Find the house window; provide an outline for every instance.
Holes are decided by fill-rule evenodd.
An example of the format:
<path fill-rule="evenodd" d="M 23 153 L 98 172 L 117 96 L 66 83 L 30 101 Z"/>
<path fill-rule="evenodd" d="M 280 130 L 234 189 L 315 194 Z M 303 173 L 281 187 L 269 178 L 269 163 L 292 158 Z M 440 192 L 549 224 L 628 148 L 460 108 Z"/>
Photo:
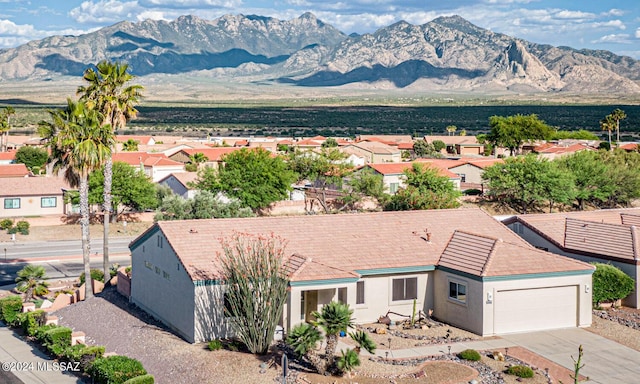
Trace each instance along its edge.
<path fill-rule="evenodd" d="M 413 278 L 393 279 L 392 284 L 392 300 L 395 301 L 408 300 L 417 299 L 417 277 L 413 277 Z"/>
<path fill-rule="evenodd" d="M 160 275 L 160 268 L 156 266 L 155 269 L 155 273 L 159 275 Z"/>
<path fill-rule="evenodd" d="M 4 201 L 4 208 L 7 209 L 20 209 L 20 198 L 5 198 Z"/>
<path fill-rule="evenodd" d="M 145 260 L 144 263 L 146 268 L 150 269 L 150 270 L 152 269 L 152 265 L 151 262 Z"/>
<path fill-rule="evenodd" d="M 346 304 L 347 302 L 347 288 L 339 288 L 338 291 L 338 301 L 341 303 Z"/>
<path fill-rule="evenodd" d="M 161 236 L 157 236 L 157 247 L 159 248 L 163 248 L 163 237 Z"/>
<path fill-rule="evenodd" d="M 306 310 L 305 305 L 305 292 L 301 292 L 300 309 L 300 319 L 303 320 L 305 319 Z"/>
<path fill-rule="evenodd" d="M 399 183 L 390 183 L 389 186 L 390 194 L 396 194 L 398 190 L 399 186 Z"/>
<path fill-rule="evenodd" d="M 356 284 L 356 304 L 365 304 L 365 282 L 363 281 L 358 281 Z"/>
<path fill-rule="evenodd" d="M 57 198 L 55 197 L 42 197 L 41 200 L 41 207 L 44 208 L 49 208 L 56 207 L 57 205 Z"/>
<path fill-rule="evenodd" d="M 168 280 L 170 280 L 170 274 L 165 271 L 162 271 L 163 275 L 164 278 Z"/>
<path fill-rule="evenodd" d="M 458 174 L 458 175 L 461 179 L 461 181 L 462 183 L 466 182 L 466 174 Z"/>
<path fill-rule="evenodd" d="M 463 303 L 466 303 L 467 292 L 466 293 L 467 289 L 466 284 L 459 283 L 455 282 L 449 282 L 449 298 Z"/>

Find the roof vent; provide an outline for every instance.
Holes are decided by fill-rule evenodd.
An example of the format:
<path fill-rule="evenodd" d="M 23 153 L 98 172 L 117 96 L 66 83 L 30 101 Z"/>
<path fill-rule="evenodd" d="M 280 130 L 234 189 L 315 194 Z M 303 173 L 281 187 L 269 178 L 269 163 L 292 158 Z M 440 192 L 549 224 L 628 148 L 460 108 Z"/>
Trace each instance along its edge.
<path fill-rule="evenodd" d="M 192 228 L 192 229 L 189 230 L 189 233 L 194 234 L 198 233 L 198 232 L 197 230 Z"/>

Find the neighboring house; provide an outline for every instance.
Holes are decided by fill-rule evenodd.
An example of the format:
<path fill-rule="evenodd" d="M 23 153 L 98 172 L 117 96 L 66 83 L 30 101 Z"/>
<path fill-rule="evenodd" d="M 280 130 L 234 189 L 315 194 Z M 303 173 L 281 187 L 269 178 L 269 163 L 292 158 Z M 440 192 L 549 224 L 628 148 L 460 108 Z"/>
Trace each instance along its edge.
<path fill-rule="evenodd" d="M 402 163 L 381 163 L 367 164 L 365 167 L 372 169 L 377 173 L 383 176 L 384 193 L 395 194 L 399 189 L 404 187 L 406 183 L 406 176 L 404 175 L 404 171 L 412 168 L 413 163 L 407 162 Z M 450 171 L 445 167 L 441 167 L 439 162 L 431 164 L 426 161 L 418 161 L 418 163 L 423 163 L 425 167 L 433 167 L 437 169 L 440 176 L 448 177 L 453 184 L 456 190 L 460 190 L 460 177 L 454 173 Z"/>
<path fill-rule="evenodd" d="M 132 271 L 131 301 L 164 323 L 189 342 L 199 342 L 232 336 L 223 309 L 225 288 L 222 283 L 219 258 L 223 251 L 220 240 L 239 232 L 257 235 L 273 234 L 286 240 L 285 260 L 290 282 L 282 322 L 285 329 L 313 320 L 312 313 L 333 300 L 347 303 L 354 311 L 355 323 L 372 323 L 389 311 L 410 316 L 414 308 L 426 312 L 434 308 L 433 315 L 442 321 L 483 336 L 591 325 L 591 265 L 536 249 L 480 209 L 460 209 L 307 216 L 290 216 L 158 222 L 131 243 Z M 402 319 L 392 314 L 394 320 Z"/>
<path fill-rule="evenodd" d="M 28 170 L 25 164 L 0 164 L 0 178 L 11 177 L 27 177 L 33 174 Z"/>
<path fill-rule="evenodd" d="M 197 177 L 197 172 L 181 172 L 179 173 L 173 173 L 169 175 L 158 181 L 158 184 L 167 186 L 177 195 L 187 199 L 193 198 L 197 192 L 197 190 L 189 187 L 189 183 L 196 181 Z"/>
<path fill-rule="evenodd" d="M 12 164 L 15 159 L 16 150 L 11 150 L 13 151 L 1 152 L 0 153 L 0 164 Z"/>
<path fill-rule="evenodd" d="M 450 171 L 456 174 L 460 177 L 461 188 L 462 190 L 473 189 L 478 189 L 484 191 L 484 187 L 483 174 L 485 169 L 496 164 L 505 162 L 503 159 L 491 158 L 481 158 L 477 159 L 473 158 L 463 158 L 458 163 L 447 167 Z"/>
<path fill-rule="evenodd" d="M 61 177 L 12 177 L 10 178 L 0 178 L 0 200 L 2 200 L 2 205 L 0 205 L 0 217 L 19 217 L 49 215 L 57 215 L 66 214 L 66 206 L 63 198 L 66 191 L 70 189 L 68 183 Z"/>
<path fill-rule="evenodd" d="M 184 164 L 170 159 L 162 153 L 134 152 L 117 152 L 112 155 L 113 162 L 124 162 L 143 171 L 153 182 L 157 182 L 172 173 L 185 172 L 184 168 Z"/>
<path fill-rule="evenodd" d="M 549 160 L 553 160 L 565 156 L 577 153 L 578 152 L 588 150 L 593 151 L 598 149 L 584 143 L 580 143 L 568 144 L 565 145 L 561 144 L 557 144 L 547 143 L 535 147 L 533 150 L 540 158 L 544 158 Z"/>
<path fill-rule="evenodd" d="M 480 156 L 484 154 L 484 145 L 479 143 L 478 142 L 476 136 L 442 136 L 430 135 L 428 136 L 424 136 L 424 140 L 428 143 L 433 143 L 433 141 L 439 140 L 445 143 L 446 147 L 442 151 L 443 154 L 458 155 L 463 157 L 468 156 Z"/>
<path fill-rule="evenodd" d="M 190 157 L 197 153 L 201 153 L 206 156 L 208 160 L 204 164 L 204 166 L 208 166 L 217 169 L 222 162 L 222 158 L 229 153 L 243 149 L 239 147 L 210 147 L 208 148 L 184 148 L 176 152 L 169 157 L 171 159 L 179 162 L 185 164 L 190 162 Z"/>
<path fill-rule="evenodd" d="M 131 139 L 132 140 L 136 142 L 140 145 L 148 146 L 152 146 L 156 144 L 156 140 L 153 136 L 139 135 L 116 135 L 116 142 L 120 143 L 124 143 Z"/>
<path fill-rule="evenodd" d="M 619 148 L 624 150 L 628 152 L 637 152 L 638 150 L 638 144 L 636 143 L 627 143 L 619 145 Z"/>
<path fill-rule="evenodd" d="M 402 161 L 401 152 L 397 147 L 373 141 L 361 141 L 343 147 L 343 152 L 350 154 L 354 154 L 365 158 L 368 163 L 382 163 L 387 162 L 398 163 Z"/>
<path fill-rule="evenodd" d="M 609 263 L 619 268 L 635 280 L 635 291 L 622 302 L 626 305 L 635 308 L 640 308 L 640 249 L 640 209 L 618 209 L 545 214 L 520 215 L 511 217 L 503 221 L 510 228 L 535 247 L 583 261 Z"/>

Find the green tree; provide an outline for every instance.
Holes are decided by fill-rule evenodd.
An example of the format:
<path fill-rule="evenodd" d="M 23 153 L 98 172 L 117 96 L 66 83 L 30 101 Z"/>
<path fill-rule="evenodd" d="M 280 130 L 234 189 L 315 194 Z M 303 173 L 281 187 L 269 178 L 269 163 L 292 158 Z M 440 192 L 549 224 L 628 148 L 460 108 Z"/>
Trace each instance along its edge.
<path fill-rule="evenodd" d="M 450 125 L 446 127 L 446 131 L 448 132 L 449 136 L 454 136 L 457 129 L 458 128 L 454 125 Z"/>
<path fill-rule="evenodd" d="M 611 115 L 606 115 L 605 118 L 600 121 L 600 126 L 602 131 L 607 131 L 608 135 L 608 139 L 609 149 L 612 149 L 612 140 L 611 136 L 612 130 L 616 127 L 616 123 Z"/>
<path fill-rule="evenodd" d="M 622 110 L 618 108 L 616 108 L 610 115 L 612 119 L 615 123 L 616 135 L 616 142 L 619 143 L 620 141 L 620 121 L 626 119 L 627 117 L 626 113 Z"/>
<path fill-rule="evenodd" d="M 286 243 L 280 238 L 272 235 L 267 237 L 258 235 L 234 234 L 231 238 L 222 240 L 223 254 L 220 260 L 222 277 L 225 283 L 227 304 L 225 308 L 232 324 L 235 334 L 247 347 L 251 353 L 265 354 L 271 344 L 276 327 L 281 319 L 287 296 L 288 281 L 286 269 L 283 263 Z"/>
<path fill-rule="evenodd" d="M 174 194 L 163 197 L 158 213 L 155 218 L 156 221 L 165 220 L 207 219 L 214 218 L 249 217 L 255 216 L 252 210 L 247 207 L 242 207 L 240 202 L 236 198 L 228 202 L 223 202 L 211 192 L 207 191 L 200 191 L 191 199 L 186 199 Z"/>
<path fill-rule="evenodd" d="M 126 209 L 137 211 L 143 211 L 147 209 L 153 209 L 157 207 L 158 203 L 155 185 L 142 171 L 123 162 L 114 162 L 112 169 L 113 174 L 112 185 L 112 197 L 111 202 L 113 206 L 109 209 L 117 216 Z M 92 204 L 102 204 L 104 196 L 103 188 L 104 186 L 104 170 L 100 169 L 91 173 L 89 180 L 89 202 Z"/>
<path fill-rule="evenodd" d="M 419 158 L 421 158 L 425 157 L 429 154 L 431 150 L 428 143 L 424 140 L 417 140 L 416 142 L 415 140 L 413 147 L 415 155 Z"/>
<path fill-rule="evenodd" d="M 538 118 L 536 114 L 526 115 L 517 114 L 517 115 L 505 117 L 497 116 L 491 116 L 489 120 L 491 129 L 490 133 L 486 136 L 486 140 L 495 147 L 503 147 L 509 149 L 512 156 L 519 151 L 524 142 L 534 140 L 547 140 L 552 137 L 554 130 L 543 121 Z"/>
<path fill-rule="evenodd" d="M 559 167 L 568 171 L 573 177 L 575 188 L 575 196 L 580 210 L 584 210 L 586 202 L 599 203 L 608 201 L 616 189 L 615 181 L 611 179 L 609 167 L 602 159 L 598 151 L 581 151 L 557 160 Z"/>
<path fill-rule="evenodd" d="M 27 146 L 22 146 L 16 151 L 15 158 L 15 163 L 20 163 L 24 164 L 30 170 L 35 173 L 37 173 L 36 171 L 41 169 L 46 164 L 48 157 L 48 153 L 45 149 L 37 147 Z"/>
<path fill-rule="evenodd" d="M 281 157 L 275 157 L 269 152 L 261 148 L 255 149 L 243 149 L 226 154 L 223 159 L 224 163 L 219 169 L 214 180 L 201 180 L 196 183 L 199 189 L 206 190 L 207 185 L 216 188 L 211 192 L 222 192 L 229 197 L 238 199 L 243 205 L 255 210 L 266 208 L 273 202 L 287 198 L 292 184 L 295 180 L 295 175 Z M 206 175 L 212 175 L 210 171 Z"/>
<path fill-rule="evenodd" d="M 433 148 L 436 153 L 440 153 L 442 150 L 446 148 L 446 144 L 441 140 L 435 140 L 431 143 L 433 147 Z"/>
<path fill-rule="evenodd" d="M 384 210 L 392 211 L 403 210 L 414 210 L 435 209 L 454 208 L 459 206 L 458 198 L 461 194 L 455 187 L 448 177 L 439 175 L 439 171 L 436 168 L 426 167 L 419 163 L 414 163 L 411 168 L 404 171 L 404 176 L 406 179 L 406 186 L 400 189 L 395 195 L 391 196 L 384 206 Z"/>
<path fill-rule="evenodd" d="M 122 146 L 123 151 L 129 151 L 134 152 L 139 150 L 139 142 L 133 139 L 129 138 L 126 142 L 123 143 L 123 148 Z"/>
<path fill-rule="evenodd" d="M 53 122 L 42 122 L 39 127 L 40 134 L 46 141 L 51 153 L 50 159 L 54 164 L 54 172 L 64 171 L 65 178 L 73 188 L 79 186 L 83 258 L 85 274 L 90 276 L 89 205 L 88 179 L 90 173 L 104 165 L 106 161 L 111 155 L 111 149 L 116 142 L 110 124 L 102 125 L 103 117 L 98 111 L 89 107 L 85 101 L 75 102 L 68 98 L 66 108 L 52 111 L 50 113 Z M 91 298 L 93 294 L 90 284 L 85 284 L 85 298 Z"/>
<path fill-rule="evenodd" d="M 604 207 L 613 208 L 620 206 L 629 206 L 632 201 L 640 197 L 640 154 L 637 152 L 627 152 L 621 149 L 617 149 L 607 152 L 600 150 L 597 154 L 601 162 L 607 166 L 607 176 L 608 185 L 612 190 L 606 201 L 603 200 Z"/>
<path fill-rule="evenodd" d="M 10 123 L 11 116 L 15 114 L 15 109 L 10 106 L 6 106 L 0 113 L 0 152 L 6 152 L 8 147 L 8 134 L 11 128 L 11 121 Z"/>
<path fill-rule="evenodd" d="M 553 133 L 551 137 L 552 140 L 572 139 L 577 140 L 587 140 L 596 141 L 600 138 L 592 132 L 582 129 L 581 129 L 577 131 L 563 131 L 559 130 Z"/>
<path fill-rule="evenodd" d="M 138 111 L 134 108 L 140 100 L 143 87 L 139 85 L 128 85 L 135 77 L 128 72 L 128 64 L 103 60 L 98 63 L 95 68 L 90 68 L 85 71 L 83 77 L 87 85 L 78 87 L 77 92 L 90 108 L 95 109 L 101 113 L 102 119 L 102 125 L 111 129 L 112 134 L 118 130 L 124 130 L 128 121 L 136 116 Z M 109 226 L 111 219 L 112 163 L 111 155 L 109 155 L 104 165 L 103 232 L 103 269 L 106 276 L 109 272 Z"/>
<path fill-rule="evenodd" d="M 44 295 L 48 293 L 48 283 L 44 280 L 47 278 L 45 268 L 39 265 L 38 266 L 29 264 L 17 272 L 17 276 L 15 280 L 17 284 L 15 289 L 25 294 L 23 301 L 26 302 L 32 300 L 35 295 Z"/>
<path fill-rule="evenodd" d="M 384 202 L 387 196 L 384 192 L 384 187 L 383 176 L 377 173 L 370 168 L 365 168 L 353 173 L 348 180 L 348 194 L 344 195 L 349 201 L 344 201 L 345 205 L 352 205 L 360 201 L 365 196 L 371 197 L 380 203 Z"/>
<path fill-rule="evenodd" d="M 201 164 L 205 163 L 209 160 L 207 156 L 200 152 L 198 152 L 191 155 L 189 157 L 189 161 L 186 167 L 184 168 L 188 171 L 193 172 L 198 170 Z"/>
<path fill-rule="evenodd" d="M 341 332 L 346 332 L 348 328 L 353 325 L 353 310 L 346 304 L 334 301 L 322 307 L 321 311 L 314 311 L 313 315 L 316 319 L 313 324 L 323 329 L 326 339 L 325 357 L 328 369 L 333 369 L 338 341 L 338 336 Z"/>
<path fill-rule="evenodd" d="M 331 138 L 327 138 L 321 145 L 322 148 L 331 148 L 338 147 L 338 143 L 336 139 L 329 137 Z"/>
<path fill-rule="evenodd" d="M 592 296 L 593 304 L 597 307 L 600 303 L 607 302 L 615 302 L 616 300 L 623 299 L 634 291 L 635 281 L 621 270 L 610 264 L 598 263 L 594 263 L 596 269 L 592 276 L 593 282 L 593 291 Z"/>

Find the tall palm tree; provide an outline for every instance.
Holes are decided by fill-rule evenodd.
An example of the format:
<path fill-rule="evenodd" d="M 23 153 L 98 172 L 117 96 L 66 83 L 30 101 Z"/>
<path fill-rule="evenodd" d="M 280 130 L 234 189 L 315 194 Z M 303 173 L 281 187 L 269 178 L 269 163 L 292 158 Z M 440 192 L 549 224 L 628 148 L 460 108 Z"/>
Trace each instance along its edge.
<path fill-rule="evenodd" d="M 0 152 L 6 152 L 8 147 L 8 133 L 11 127 L 10 124 L 10 120 L 11 116 L 15 114 L 15 109 L 10 106 L 6 106 L 0 114 Z"/>
<path fill-rule="evenodd" d="M 620 133 L 619 135 L 620 127 L 620 121 L 626 119 L 627 116 L 624 111 L 618 108 L 616 108 L 610 115 L 614 122 L 615 122 L 616 134 L 616 139 L 618 144 L 620 141 Z"/>
<path fill-rule="evenodd" d="M 81 95 L 81 100 L 87 101 L 88 105 L 98 110 L 102 115 L 102 126 L 108 126 L 114 131 L 125 128 L 127 122 L 136 116 L 138 112 L 135 108 L 142 96 L 141 92 L 143 88 L 141 85 L 127 85 L 135 77 L 128 72 L 128 64 L 104 60 L 98 63 L 95 70 L 91 67 L 85 71 L 83 78 L 88 84 L 77 89 L 77 94 Z M 109 276 L 109 225 L 111 220 L 112 202 L 111 190 L 112 191 L 113 166 L 110 154 L 104 165 L 103 212 L 103 267 L 105 276 Z"/>
<path fill-rule="evenodd" d="M 26 302 L 33 299 L 34 295 L 45 295 L 48 291 L 48 283 L 43 279 L 46 279 L 46 272 L 44 266 L 26 265 L 24 268 L 17 272 L 16 285 L 16 289 L 21 292 L 25 293 L 24 300 L 22 301 Z"/>
<path fill-rule="evenodd" d="M 327 361 L 327 365 L 329 369 L 333 369 L 338 340 L 338 336 L 341 331 L 346 332 L 348 328 L 353 325 L 353 319 L 352 317 L 353 311 L 348 305 L 335 301 L 333 301 L 328 304 L 324 305 L 321 311 L 314 311 L 313 315 L 316 319 L 314 323 L 325 331 L 326 341 L 325 358 Z"/>
<path fill-rule="evenodd" d="M 80 204 L 83 258 L 85 276 L 90 276 L 90 249 L 88 187 L 88 177 L 91 172 L 100 168 L 111 155 L 111 150 L 115 142 L 113 132 L 110 125 L 102 125 L 103 117 L 97 110 L 92 108 L 84 101 L 75 102 L 68 98 L 66 108 L 52 111 L 50 113 L 53 122 L 41 122 L 39 129 L 40 135 L 44 138 L 51 151 L 50 160 L 54 165 L 54 173 L 64 172 L 64 176 L 71 186 L 79 188 Z M 90 299 L 93 295 L 91 284 L 85 284 L 85 297 Z"/>
<path fill-rule="evenodd" d="M 614 149 L 611 147 L 612 141 L 611 135 L 612 131 L 615 127 L 615 122 L 612 117 L 611 115 L 606 115 L 605 118 L 600 121 L 600 126 L 603 131 L 607 130 L 608 134 L 608 138 L 609 146 L 610 150 Z"/>
<path fill-rule="evenodd" d="M 125 142 L 123 144 L 123 148 L 122 146 L 123 151 L 131 151 L 133 152 L 138 151 L 138 141 L 135 140 L 130 138 Z"/>

